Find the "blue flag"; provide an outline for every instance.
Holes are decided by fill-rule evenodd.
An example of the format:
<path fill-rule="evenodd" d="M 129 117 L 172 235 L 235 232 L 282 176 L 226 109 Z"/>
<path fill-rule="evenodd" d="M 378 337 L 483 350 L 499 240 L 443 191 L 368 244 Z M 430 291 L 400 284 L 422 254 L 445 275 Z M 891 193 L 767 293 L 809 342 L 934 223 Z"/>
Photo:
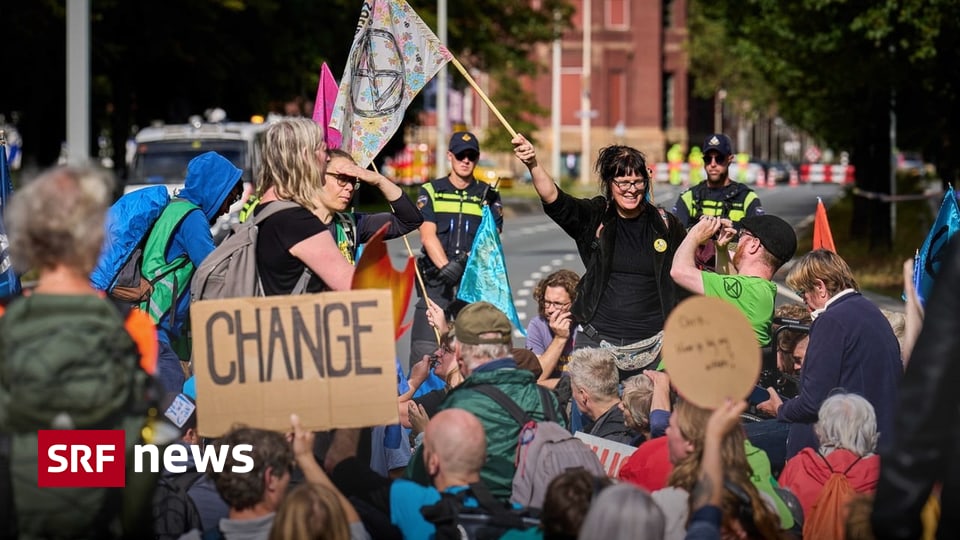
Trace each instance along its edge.
<path fill-rule="evenodd" d="M 466 302 L 486 301 L 492 304 L 506 314 L 516 328 L 525 336 L 525 329 L 518 317 L 509 283 L 503 250 L 492 212 L 488 205 L 484 205 L 481 222 L 474 240 L 471 251 L 460 285 L 457 297 Z"/>
<path fill-rule="evenodd" d="M 921 306 L 925 306 L 925 302 L 929 295 L 946 253 L 948 242 L 960 227 L 960 210 L 953 187 L 949 186 L 942 203 L 935 222 L 927 236 L 915 259 L 914 274 L 914 284 Z"/>
<path fill-rule="evenodd" d="M 3 222 L 4 209 L 9 199 L 12 195 L 13 188 L 9 170 L 7 153 L 5 144 L 0 144 L 0 297 L 6 298 L 20 293 L 21 287 L 20 280 L 14 270 L 9 253 L 9 243 Z"/>

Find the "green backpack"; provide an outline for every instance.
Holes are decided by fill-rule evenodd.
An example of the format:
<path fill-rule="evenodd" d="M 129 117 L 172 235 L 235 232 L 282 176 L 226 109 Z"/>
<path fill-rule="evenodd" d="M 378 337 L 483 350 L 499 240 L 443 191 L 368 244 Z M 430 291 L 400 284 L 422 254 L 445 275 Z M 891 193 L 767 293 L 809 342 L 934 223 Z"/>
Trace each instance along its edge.
<path fill-rule="evenodd" d="M 749 440 L 745 440 L 745 451 L 747 460 L 752 470 L 751 481 L 758 490 L 770 496 L 775 503 L 777 512 L 780 518 L 781 529 L 789 530 L 794 527 L 795 521 L 790 509 L 777 492 L 781 488 L 773 476 L 769 459 L 767 455 L 763 450 L 752 445 Z"/>
<path fill-rule="evenodd" d="M 139 442 L 152 400 L 151 378 L 140 366 L 140 351 L 124 327 L 124 314 L 109 301 L 92 295 L 57 295 L 35 294 L 14 300 L 0 319 L 0 430 L 4 440 L 0 441 L 0 463 L 7 465 L 0 473 L 0 492 L 13 491 L 0 508 L 1 522 L 5 533 L 15 526 L 21 538 L 116 538 L 149 501 L 150 478 L 132 474 L 134 445 Z M 127 487 L 123 489 L 87 488 L 42 489 L 37 487 L 38 448 L 37 431 L 42 429 L 123 429 L 126 433 Z"/>

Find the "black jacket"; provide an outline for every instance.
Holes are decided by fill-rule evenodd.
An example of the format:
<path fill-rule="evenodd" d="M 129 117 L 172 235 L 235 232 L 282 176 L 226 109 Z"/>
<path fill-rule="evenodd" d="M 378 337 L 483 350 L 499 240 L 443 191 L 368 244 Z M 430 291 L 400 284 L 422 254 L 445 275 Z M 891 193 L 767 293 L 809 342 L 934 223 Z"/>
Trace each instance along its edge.
<path fill-rule="evenodd" d="M 575 198 L 558 189 L 558 198 L 552 203 L 543 205 L 545 213 L 561 227 L 574 240 L 586 270 L 577 287 L 576 296 L 571 312 L 578 322 L 588 323 L 593 319 L 604 290 L 608 284 L 612 265 L 617 222 L 616 209 L 602 196 L 586 199 Z M 688 294 L 678 290 L 670 276 L 673 255 L 687 233 L 674 215 L 664 211 L 663 215 L 670 224 L 669 228 L 659 216 L 660 210 L 645 201 L 645 212 L 651 212 L 659 218 L 650 220 L 654 228 L 644 232 L 644 245 L 652 245 L 656 239 L 666 240 L 666 249 L 662 252 L 655 252 L 655 269 L 664 320 L 680 299 L 685 298 Z M 596 236 L 602 222 L 603 227 Z"/>
<path fill-rule="evenodd" d="M 958 356 L 960 345 L 960 237 L 954 237 L 926 305 L 923 327 L 901 383 L 894 421 L 893 440 L 889 450 L 881 453 L 881 469 L 872 516 L 873 531 L 877 539 L 913 539 L 921 537 L 920 514 L 935 482 L 942 483 L 940 520 L 937 532 L 937 538 L 960 538 L 960 409 L 960 363 Z"/>

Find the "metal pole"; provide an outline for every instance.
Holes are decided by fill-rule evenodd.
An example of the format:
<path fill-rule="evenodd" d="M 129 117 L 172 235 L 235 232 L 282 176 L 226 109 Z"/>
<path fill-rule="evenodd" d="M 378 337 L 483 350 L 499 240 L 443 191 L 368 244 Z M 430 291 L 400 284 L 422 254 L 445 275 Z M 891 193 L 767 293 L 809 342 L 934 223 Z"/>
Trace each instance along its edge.
<path fill-rule="evenodd" d="M 90 49 L 90 0 L 67 0 L 66 5 L 67 30 L 66 49 L 67 64 L 66 69 L 67 119 L 66 123 L 68 162 L 72 164 L 84 164 L 89 160 L 90 138 L 90 85 L 89 81 Z"/>
<path fill-rule="evenodd" d="M 582 83 L 581 94 L 581 148 L 580 171 L 580 182 L 584 184 L 589 183 L 591 160 L 591 136 L 590 132 L 591 126 L 591 98 L 590 94 L 591 84 L 592 6 L 592 0 L 582 0 L 583 11 L 582 15 L 583 29 Z"/>
<path fill-rule="evenodd" d="M 897 119 L 895 110 L 896 98 L 896 90 L 891 88 L 890 105 L 890 129 L 889 133 L 890 141 L 890 172 L 889 177 L 891 197 L 895 196 L 897 191 L 896 180 L 896 165 L 897 161 L 896 150 L 897 140 L 896 127 Z M 895 242 L 897 225 L 897 208 L 895 200 L 891 200 L 889 204 L 890 210 L 891 246 Z"/>
<path fill-rule="evenodd" d="M 435 166 L 436 178 L 446 174 L 448 128 L 449 124 L 448 113 L 448 88 L 447 67 L 445 63 L 438 72 L 436 86 L 437 96 L 436 101 L 437 113 L 436 117 L 437 122 L 436 137 L 437 135 Z M 438 26 L 438 38 L 442 44 L 447 45 L 447 0 L 437 0 Z"/>
<path fill-rule="evenodd" d="M 555 38 L 552 45 L 551 99 L 551 124 L 552 138 L 551 161 L 551 171 L 555 180 L 559 182 L 561 178 L 561 136 L 560 132 L 561 126 L 561 55 L 562 49 L 559 25 L 560 13 L 557 9 L 554 13 L 555 25 Z"/>

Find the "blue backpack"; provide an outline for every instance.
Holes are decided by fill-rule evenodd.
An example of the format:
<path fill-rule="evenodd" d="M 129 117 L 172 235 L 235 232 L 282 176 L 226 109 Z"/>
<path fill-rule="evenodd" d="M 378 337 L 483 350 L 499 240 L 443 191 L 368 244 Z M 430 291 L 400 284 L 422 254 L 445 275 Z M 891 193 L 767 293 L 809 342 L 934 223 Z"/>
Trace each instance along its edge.
<path fill-rule="evenodd" d="M 107 216 L 104 243 L 96 266 L 90 276 L 91 285 L 97 289 L 113 294 L 117 287 L 137 287 L 140 280 L 140 262 L 142 258 L 144 240 L 171 199 L 166 187 L 161 185 L 149 187 L 125 194 L 110 207 Z"/>

